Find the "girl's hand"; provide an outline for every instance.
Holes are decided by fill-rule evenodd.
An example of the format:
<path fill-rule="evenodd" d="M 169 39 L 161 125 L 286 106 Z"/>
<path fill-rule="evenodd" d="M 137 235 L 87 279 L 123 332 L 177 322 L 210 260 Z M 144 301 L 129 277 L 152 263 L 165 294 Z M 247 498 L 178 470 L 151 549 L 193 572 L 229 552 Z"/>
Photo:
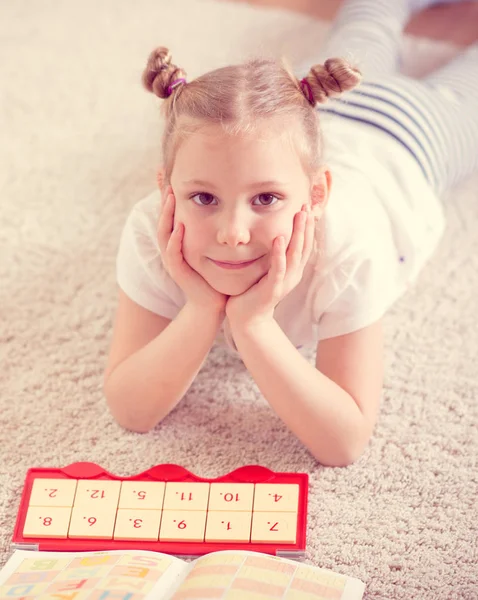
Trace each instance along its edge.
<path fill-rule="evenodd" d="M 268 273 L 261 278 L 256 284 L 240 295 L 229 298 L 226 305 L 226 314 L 230 322 L 240 327 L 261 320 L 271 319 L 276 305 L 300 282 L 305 267 L 313 249 L 315 220 L 308 206 L 304 205 L 299 213 L 296 213 L 294 223 L 292 236 L 286 252 L 283 235 L 275 238 L 271 253 L 271 263 Z"/>
<path fill-rule="evenodd" d="M 171 188 L 169 186 L 165 193 L 166 199 L 163 203 L 158 225 L 158 241 L 164 266 L 171 277 L 184 292 L 189 303 L 202 307 L 207 310 L 213 310 L 219 313 L 224 312 L 225 307 L 228 297 L 212 288 L 203 277 L 185 261 L 182 251 L 182 243 L 185 228 L 183 224 L 178 222 L 174 226 L 175 198 Z"/>

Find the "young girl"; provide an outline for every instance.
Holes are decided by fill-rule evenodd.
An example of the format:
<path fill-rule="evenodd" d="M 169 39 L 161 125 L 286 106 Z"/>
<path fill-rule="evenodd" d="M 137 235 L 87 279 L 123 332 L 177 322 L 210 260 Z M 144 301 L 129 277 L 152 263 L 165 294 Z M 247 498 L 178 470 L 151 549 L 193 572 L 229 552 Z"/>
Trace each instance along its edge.
<path fill-rule="evenodd" d="M 164 100 L 163 164 L 158 177 L 159 189 L 134 206 L 123 231 L 118 256 L 119 302 L 103 390 L 115 420 L 128 429 L 145 432 L 162 420 L 181 401 L 219 334 L 239 355 L 272 408 L 323 465 L 345 466 L 357 459 L 368 443 L 376 423 L 382 386 L 382 317 L 395 300 L 408 288 L 436 247 L 445 226 L 439 195 L 469 174 L 478 164 L 478 46 L 471 47 L 443 68 L 419 81 L 397 73 L 402 29 L 412 13 L 430 3 L 425 0 L 349 0 L 344 2 L 317 63 L 299 81 L 285 64 L 272 60 L 252 60 L 245 64 L 220 68 L 189 82 L 164 47 L 152 52 L 143 76 L 144 86 Z M 304 344 L 317 344 L 315 367 L 297 350 Z"/>

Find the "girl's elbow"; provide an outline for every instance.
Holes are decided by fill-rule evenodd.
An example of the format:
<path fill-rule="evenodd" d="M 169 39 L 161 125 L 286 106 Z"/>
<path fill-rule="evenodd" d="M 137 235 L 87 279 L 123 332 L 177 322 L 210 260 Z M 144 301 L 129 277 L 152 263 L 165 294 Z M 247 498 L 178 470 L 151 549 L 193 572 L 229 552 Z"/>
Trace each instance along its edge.
<path fill-rule="evenodd" d="M 335 458 L 335 462 L 332 466 L 341 467 L 348 467 L 358 461 L 363 454 L 369 443 L 373 432 L 373 423 L 369 422 L 368 423 L 363 417 L 355 429 L 355 434 L 348 436 L 346 440 L 343 442 L 343 446 Z"/>
<path fill-rule="evenodd" d="M 123 406 L 120 406 L 116 403 L 105 392 L 106 403 L 111 415 L 116 423 L 125 430 L 137 433 L 147 433 L 154 429 L 156 422 L 146 419 L 137 413 L 132 412 Z"/>
<path fill-rule="evenodd" d="M 317 457 L 318 462 L 320 462 L 323 466 L 337 468 L 341 468 L 350 466 L 359 458 L 349 455 L 339 455 L 341 456 L 336 456 L 325 459 L 321 459 Z"/>
<path fill-rule="evenodd" d="M 365 441 L 361 440 L 361 443 L 351 444 L 347 444 L 345 448 L 334 447 L 325 457 L 323 453 L 319 456 L 315 454 L 315 458 L 324 466 L 337 468 L 348 467 L 355 463 L 362 455 L 365 449 L 368 444 L 369 438 Z"/>
<path fill-rule="evenodd" d="M 353 464 L 358 461 L 363 454 L 369 443 L 372 434 L 367 432 L 362 435 L 354 444 L 350 444 L 348 450 L 345 454 L 345 458 L 343 466 L 349 466 Z"/>
<path fill-rule="evenodd" d="M 114 419 L 118 425 L 127 431 L 144 434 L 148 433 L 154 429 L 155 424 L 147 424 L 136 422 L 133 420 L 121 419 L 113 415 Z"/>

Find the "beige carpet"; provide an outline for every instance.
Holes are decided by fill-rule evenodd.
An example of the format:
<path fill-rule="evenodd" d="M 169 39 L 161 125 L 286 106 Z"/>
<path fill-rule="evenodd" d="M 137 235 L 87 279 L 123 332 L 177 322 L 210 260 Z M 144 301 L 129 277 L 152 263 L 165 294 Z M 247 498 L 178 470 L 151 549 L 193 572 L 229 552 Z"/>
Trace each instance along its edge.
<path fill-rule="evenodd" d="M 95 461 L 117 475 L 132 475 L 160 463 L 175 462 L 202 476 L 216 477 L 245 464 L 258 463 L 278 471 L 299 470 L 311 474 L 307 561 L 364 579 L 369 599 L 478 599 L 477 511 L 478 331 L 478 173 L 446 197 L 449 226 L 439 250 L 418 283 L 387 317 L 387 377 L 380 419 L 371 444 L 357 464 L 345 469 L 322 468 L 274 416 L 238 357 L 215 347 L 185 399 L 154 432 L 144 435 L 125 432 L 112 421 L 102 397 L 102 373 L 107 353 L 116 298 L 114 263 L 120 231 L 131 205 L 152 190 L 159 153 L 156 99 L 141 89 L 140 76 L 150 49 L 159 44 L 171 47 L 174 58 L 192 78 L 209 69 L 259 53 L 287 54 L 296 65 L 312 54 L 328 26 L 296 14 L 216 1 L 102 0 L 62 1 L 58 0 L 14 1 L 0 3 L 1 72 L 0 121 L 0 448 L 0 515 L 2 563 L 6 560 L 25 473 L 30 466 L 62 466 L 75 461 Z M 405 40 L 406 69 L 417 75 L 452 56 L 455 49 L 421 40 Z M 303 351 L 313 361 L 313 349 Z"/>

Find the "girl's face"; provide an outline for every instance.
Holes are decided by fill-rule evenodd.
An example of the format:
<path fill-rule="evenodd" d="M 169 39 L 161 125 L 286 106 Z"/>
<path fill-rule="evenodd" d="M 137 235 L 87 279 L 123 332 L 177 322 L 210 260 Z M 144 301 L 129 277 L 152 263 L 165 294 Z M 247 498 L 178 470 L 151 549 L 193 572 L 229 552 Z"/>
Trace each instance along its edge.
<path fill-rule="evenodd" d="M 292 233 L 294 215 L 301 210 L 302 204 L 310 204 L 311 184 L 292 145 L 279 134 L 263 136 L 263 139 L 227 136 L 219 126 L 207 126 L 180 144 L 171 176 L 171 185 L 176 199 L 175 220 L 184 224 L 183 253 L 185 259 L 215 290 L 230 296 L 239 295 L 256 283 L 268 272 L 273 241 L 278 235 L 285 235 L 286 249 Z M 239 269 L 225 269 L 213 261 L 238 262 L 254 260 L 251 264 Z"/>

